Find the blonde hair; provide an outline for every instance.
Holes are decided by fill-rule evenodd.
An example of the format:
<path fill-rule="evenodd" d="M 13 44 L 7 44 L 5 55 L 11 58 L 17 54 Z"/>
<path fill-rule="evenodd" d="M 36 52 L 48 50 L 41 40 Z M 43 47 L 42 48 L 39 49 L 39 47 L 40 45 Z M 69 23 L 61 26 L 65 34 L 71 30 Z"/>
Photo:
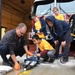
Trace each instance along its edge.
<path fill-rule="evenodd" d="M 56 10 L 58 11 L 58 9 L 59 8 L 55 7 L 54 6 L 53 11 Z"/>

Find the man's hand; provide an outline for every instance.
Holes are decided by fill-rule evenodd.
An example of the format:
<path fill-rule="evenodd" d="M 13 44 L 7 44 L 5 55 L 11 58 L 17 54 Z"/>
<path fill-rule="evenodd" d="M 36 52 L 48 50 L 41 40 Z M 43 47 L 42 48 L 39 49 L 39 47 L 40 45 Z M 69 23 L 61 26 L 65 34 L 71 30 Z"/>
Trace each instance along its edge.
<path fill-rule="evenodd" d="M 64 47 L 66 45 L 66 41 L 62 41 L 64 42 L 61 42 L 61 45 Z"/>
<path fill-rule="evenodd" d="M 15 71 L 16 70 L 20 70 L 20 68 L 21 68 L 19 63 L 17 61 L 14 66 Z"/>

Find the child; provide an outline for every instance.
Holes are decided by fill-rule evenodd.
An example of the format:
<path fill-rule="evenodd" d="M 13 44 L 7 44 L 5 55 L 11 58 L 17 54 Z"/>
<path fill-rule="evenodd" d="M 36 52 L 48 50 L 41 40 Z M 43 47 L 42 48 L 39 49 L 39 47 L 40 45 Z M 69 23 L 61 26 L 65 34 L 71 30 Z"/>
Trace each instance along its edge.
<path fill-rule="evenodd" d="M 54 16 L 57 20 L 61 20 L 64 21 L 65 20 L 63 15 L 59 13 L 59 9 L 56 7 L 54 7 L 53 10 Z M 60 45 L 59 50 L 58 58 L 62 57 L 62 47 L 63 49 L 62 45 Z"/>
<path fill-rule="evenodd" d="M 40 18 L 35 15 L 31 15 L 33 16 L 31 17 L 34 23 L 31 25 L 33 25 L 32 28 L 35 33 L 36 34 L 41 38 L 46 38 L 47 33 L 46 28 L 46 23 L 44 19 L 40 17 Z"/>
<path fill-rule="evenodd" d="M 38 58 L 39 57 L 42 57 L 43 59 L 43 61 L 45 61 L 49 60 L 50 63 L 53 63 L 55 58 L 54 53 L 55 55 L 55 49 L 44 39 L 39 38 L 39 36 L 37 35 L 33 35 L 32 39 L 33 43 L 37 45 L 38 43 L 38 48 L 40 49 L 40 53 L 37 53 Z"/>
<path fill-rule="evenodd" d="M 34 14 L 30 17 L 32 18 L 32 27 L 33 33 L 34 31 L 36 35 L 37 34 L 40 38 L 44 38 L 45 39 L 47 34 L 46 27 L 46 23 L 43 18 L 40 17 L 40 18 Z M 36 45 L 36 49 L 38 49 L 38 45 Z"/>
<path fill-rule="evenodd" d="M 49 16 L 47 16 L 45 20 L 50 29 L 51 34 L 53 35 L 54 39 L 55 48 L 56 52 L 56 58 L 58 58 L 59 50 L 60 45 L 62 45 L 63 49 L 63 61 L 62 59 L 61 63 L 65 63 L 68 62 L 69 56 L 69 46 L 68 46 L 70 41 L 70 37 L 71 29 L 69 24 L 65 21 L 63 21 L 55 19 L 55 17 L 51 15 Z M 53 31 L 51 29 L 52 28 L 56 29 Z M 57 34 L 56 36 L 54 33 L 54 32 Z"/>

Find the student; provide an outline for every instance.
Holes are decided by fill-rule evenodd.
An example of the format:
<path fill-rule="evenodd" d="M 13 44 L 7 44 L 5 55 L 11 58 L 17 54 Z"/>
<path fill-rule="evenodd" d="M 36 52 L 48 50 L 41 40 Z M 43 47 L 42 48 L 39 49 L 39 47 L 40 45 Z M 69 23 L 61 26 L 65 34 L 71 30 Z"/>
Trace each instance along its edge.
<path fill-rule="evenodd" d="M 23 23 L 19 23 L 17 27 L 9 31 L 8 30 L 2 39 L 1 38 L 0 44 L 0 48 L 1 56 L 3 60 L 3 65 L 6 65 L 11 66 L 13 62 L 14 64 L 14 68 L 15 70 L 19 70 L 20 69 L 20 65 L 17 61 L 16 56 L 21 56 L 22 57 L 25 53 L 29 55 L 33 55 L 33 53 L 29 52 L 26 39 L 24 37 L 25 32 L 26 34 L 27 29 L 26 25 Z M 10 56 L 8 60 L 6 56 L 7 54 L 10 54 Z"/>
<path fill-rule="evenodd" d="M 34 35 L 32 38 L 32 40 L 35 45 L 38 44 L 38 48 L 40 49 L 40 53 L 37 53 L 38 58 L 39 57 L 42 57 L 43 59 L 43 61 L 50 61 L 48 62 L 53 63 L 55 59 L 55 54 L 54 56 L 55 52 L 55 49 L 44 39 L 39 38 L 39 36 L 38 35 Z"/>
<path fill-rule="evenodd" d="M 63 15 L 59 13 L 59 9 L 56 7 L 54 7 L 53 10 L 54 16 L 56 19 L 64 21 L 64 16 Z M 58 57 L 60 58 L 62 55 L 62 46 L 60 45 Z"/>
<path fill-rule="evenodd" d="M 43 18 L 40 18 L 35 15 L 31 15 L 33 16 L 31 17 L 33 22 L 34 22 L 32 28 L 35 33 L 41 38 L 46 38 L 47 33 L 46 28 L 46 23 Z"/>
<path fill-rule="evenodd" d="M 61 63 L 65 63 L 68 62 L 69 50 L 68 44 L 70 39 L 68 38 L 70 38 L 71 28 L 70 30 L 70 25 L 65 21 L 63 21 L 55 19 L 55 17 L 51 15 L 52 16 L 47 16 L 45 20 L 49 27 L 49 28 L 53 28 L 52 27 L 56 30 L 51 32 L 54 37 L 54 40 L 56 52 L 56 59 L 58 56 L 60 44 L 61 45 L 63 46 L 63 61 L 62 59 Z M 55 33 L 58 35 L 53 34 Z"/>
<path fill-rule="evenodd" d="M 59 13 L 59 11 L 57 7 L 54 7 L 53 10 L 54 16 L 56 19 L 64 21 L 64 16 L 63 15 Z"/>
<path fill-rule="evenodd" d="M 33 24 L 32 22 L 32 28 L 36 35 L 37 34 L 40 38 L 45 39 L 47 34 L 46 27 L 46 23 L 43 18 L 40 17 L 40 18 L 35 15 L 33 15 L 31 16 Z M 38 49 L 38 45 L 36 45 L 36 51 Z"/>

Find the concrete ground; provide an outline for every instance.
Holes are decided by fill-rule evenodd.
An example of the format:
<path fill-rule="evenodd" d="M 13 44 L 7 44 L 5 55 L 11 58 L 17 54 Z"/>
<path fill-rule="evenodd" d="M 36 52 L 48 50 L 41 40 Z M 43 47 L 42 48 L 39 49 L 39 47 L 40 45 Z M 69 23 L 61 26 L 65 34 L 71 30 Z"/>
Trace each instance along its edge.
<path fill-rule="evenodd" d="M 21 65 L 21 70 L 17 70 L 19 71 L 13 69 L 13 70 L 5 74 L 4 75 L 75 75 L 75 61 L 74 57 L 70 57 L 69 60 L 70 61 L 65 64 L 61 64 L 59 59 L 55 60 L 53 64 L 47 63 L 41 63 L 37 65 L 37 66 L 30 70 L 24 71 L 23 68 L 24 70 L 24 65 L 23 67 L 24 63 L 23 62 L 26 56 L 24 55 L 22 58 L 18 57 L 17 58 L 19 61 Z M 0 66 L 2 62 L 1 56 L 0 59 Z M 0 74 L 1 75 L 2 75 L 4 74 Z M 21 73 L 22 74 L 20 74 L 20 73 Z"/>

